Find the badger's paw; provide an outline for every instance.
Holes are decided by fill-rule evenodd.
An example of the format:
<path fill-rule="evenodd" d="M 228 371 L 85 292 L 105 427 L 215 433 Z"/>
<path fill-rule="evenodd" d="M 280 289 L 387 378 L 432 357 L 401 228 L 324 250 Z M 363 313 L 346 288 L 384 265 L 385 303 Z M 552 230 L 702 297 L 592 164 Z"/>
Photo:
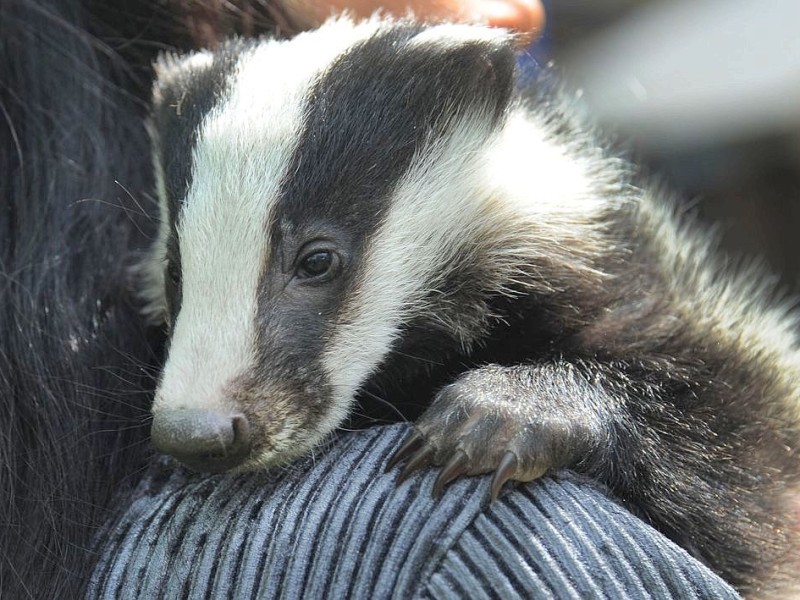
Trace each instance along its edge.
<path fill-rule="evenodd" d="M 512 367 L 489 366 L 467 372 L 450 385 L 441 390 L 430 407 L 416 423 L 414 431 L 387 464 L 387 471 L 402 461 L 406 461 L 399 477 L 401 482 L 413 472 L 431 465 L 442 466 L 434 487 L 434 494 L 439 496 L 447 484 L 462 475 L 475 475 L 494 472 L 490 490 L 491 501 L 497 498 L 504 483 L 510 480 L 529 481 L 539 478 L 550 470 L 573 465 L 588 457 L 607 440 L 607 428 L 593 416 L 599 414 L 582 403 L 583 390 L 573 388 L 560 377 L 554 381 L 535 368 L 526 366 Z"/>

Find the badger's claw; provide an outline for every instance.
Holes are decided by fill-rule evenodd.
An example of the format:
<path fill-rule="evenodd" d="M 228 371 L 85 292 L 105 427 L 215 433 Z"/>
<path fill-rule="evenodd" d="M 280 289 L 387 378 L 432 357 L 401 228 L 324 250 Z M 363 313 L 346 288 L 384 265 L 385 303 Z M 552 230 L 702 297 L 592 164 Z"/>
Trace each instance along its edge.
<path fill-rule="evenodd" d="M 493 473 L 489 494 L 491 501 L 496 500 L 507 480 L 531 481 L 554 469 L 574 464 L 602 445 L 607 435 L 601 423 L 591 419 L 591 412 L 577 409 L 561 398 L 532 393 L 528 379 L 505 367 L 484 367 L 464 374 L 454 383 L 444 388 L 416 424 L 414 432 L 390 460 L 387 470 L 403 460 L 408 460 L 398 480 L 403 481 L 413 472 L 431 464 L 443 466 L 432 488 L 434 495 L 440 496 L 446 485 L 459 476 Z"/>
<path fill-rule="evenodd" d="M 423 468 L 429 465 L 433 462 L 434 450 L 431 446 L 424 446 L 411 456 L 398 477 L 398 484 L 406 480 L 409 475 L 415 471 Z"/>
<path fill-rule="evenodd" d="M 446 465 L 442 469 L 434 484 L 433 493 L 436 498 L 440 498 L 443 492 L 444 487 L 454 479 L 467 472 L 469 464 L 469 456 L 462 450 L 458 449 L 454 454 Z"/>
<path fill-rule="evenodd" d="M 422 435 L 417 431 L 413 431 L 402 445 L 389 460 L 385 468 L 385 472 L 389 472 L 391 470 L 400 462 L 411 455 L 415 451 L 422 446 L 424 439 Z"/>
<path fill-rule="evenodd" d="M 507 450 L 494 473 L 491 484 L 490 493 L 490 498 L 491 502 L 496 501 L 504 483 L 511 479 L 517 471 L 518 465 L 518 460 L 515 454 Z"/>

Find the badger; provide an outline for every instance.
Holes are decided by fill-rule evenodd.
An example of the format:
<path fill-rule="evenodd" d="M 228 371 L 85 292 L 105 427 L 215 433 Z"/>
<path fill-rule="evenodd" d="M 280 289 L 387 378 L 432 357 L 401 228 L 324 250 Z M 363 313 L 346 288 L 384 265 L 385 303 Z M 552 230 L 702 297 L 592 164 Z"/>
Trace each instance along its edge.
<path fill-rule="evenodd" d="M 414 432 L 386 468 L 405 462 L 401 477 L 431 465 L 439 467 L 436 494 L 456 477 L 492 473 L 493 498 L 507 480 L 529 482 L 564 467 L 600 480 L 621 501 L 749 595 L 787 590 L 798 562 L 798 484 L 800 476 L 800 359 L 796 339 L 797 323 L 787 303 L 773 300 L 769 282 L 754 268 L 734 272 L 716 255 L 711 238 L 675 209 L 667 192 L 646 182 L 628 162 L 616 156 L 554 86 L 519 77 L 513 34 L 486 27 L 376 17 L 360 23 L 341 17 L 291 39 L 234 39 L 213 50 L 163 57 L 157 62 L 151 123 L 161 226 L 144 270 L 148 315 L 168 328 L 168 346 L 153 405 L 152 439 L 155 447 L 200 472 L 244 471 L 281 464 L 314 450 L 374 397 L 417 415 Z"/>

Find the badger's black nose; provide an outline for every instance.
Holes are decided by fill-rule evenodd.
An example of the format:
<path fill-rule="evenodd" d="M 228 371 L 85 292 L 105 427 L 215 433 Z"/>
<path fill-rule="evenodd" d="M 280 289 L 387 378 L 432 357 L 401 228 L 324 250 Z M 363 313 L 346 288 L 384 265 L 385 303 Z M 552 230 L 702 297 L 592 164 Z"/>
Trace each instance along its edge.
<path fill-rule="evenodd" d="M 160 411 L 154 414 L 151 436 L 153 442 L 157 449 L 172 456 L 193 470 L 204 472 L 220 472 L 228 470 L 241 464 L 250 452 L 250 437 L 249 424 L 246 417 L 239 413 L 233 414 L 201 409 L 176 409 Z"/>

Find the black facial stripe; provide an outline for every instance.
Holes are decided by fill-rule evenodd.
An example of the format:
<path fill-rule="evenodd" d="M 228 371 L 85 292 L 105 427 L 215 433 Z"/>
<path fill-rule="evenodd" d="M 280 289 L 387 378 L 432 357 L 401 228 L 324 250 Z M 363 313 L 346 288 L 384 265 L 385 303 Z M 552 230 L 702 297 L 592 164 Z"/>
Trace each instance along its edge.
<path fill-rule="evenodd" d="M 512 89 L 515 60 L 512 48 L 481 42 L 464 43 L 449 48 L 433 44 L 424 44 L 411 48 L 398 49 L 422 29 L 419 25 L 400 25 L 358 44 L 339 57 L 310 91 L 310 105 L 300 141 L 287 172 L 294 175 L 286 183 L 281 193 L 279 223 L 300 227 L 311 218 L 327 217 L 348 227 L 355 226 L 363 232 L 372 231 L 387 209 L 391 191 L 408 167 L 416 151 L 442 133 L 454 115 L 473 109 L 483 109 L 495 117 L 505 108 Z"/>

